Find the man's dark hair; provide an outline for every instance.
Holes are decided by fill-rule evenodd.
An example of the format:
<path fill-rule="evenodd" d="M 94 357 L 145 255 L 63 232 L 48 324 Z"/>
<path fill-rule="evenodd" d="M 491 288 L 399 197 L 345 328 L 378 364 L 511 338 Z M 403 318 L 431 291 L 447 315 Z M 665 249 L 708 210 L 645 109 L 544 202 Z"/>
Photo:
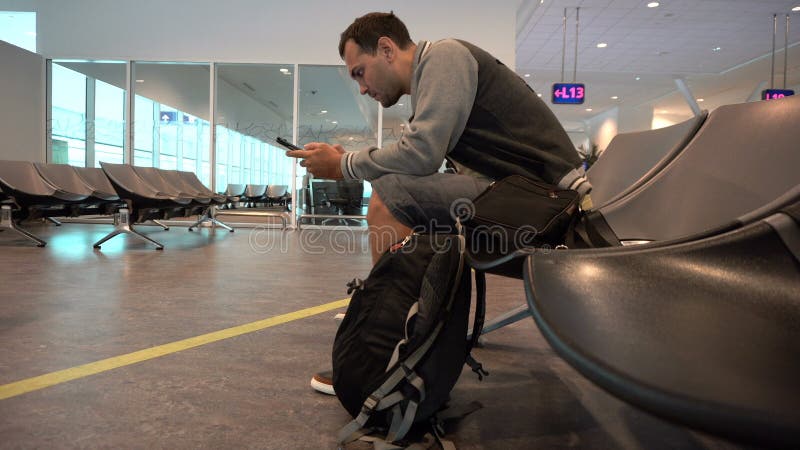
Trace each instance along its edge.
<path fill-rule="evenodd" d="M 387 13 L 372 12 L 358 18 L 341 34 L 339 46 L 339 53 L 342 58 L 344 57 L 344 51 L 346 42 L 351 39 L 365 52 L 375 55 L 377 51 L 377 43 L 380 37 L 386 36 L 393 40 L 401 49 L 406 49 L 408 46 L 413 44 L 408 31 L 404 23 L 391 12 Z"/>

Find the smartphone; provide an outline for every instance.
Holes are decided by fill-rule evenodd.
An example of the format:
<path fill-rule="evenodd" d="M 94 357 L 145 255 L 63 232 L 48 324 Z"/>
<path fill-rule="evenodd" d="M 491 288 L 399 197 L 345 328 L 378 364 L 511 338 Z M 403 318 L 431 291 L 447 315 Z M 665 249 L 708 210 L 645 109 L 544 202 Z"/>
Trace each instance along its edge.
<path fill-rule="evenodd" d="M 290 150 L 303 150 L 302 148 L 295 145 L 291 143 L 285 139 L 281 137 L 276 137 L 276 142 L 282 146 Z"/>

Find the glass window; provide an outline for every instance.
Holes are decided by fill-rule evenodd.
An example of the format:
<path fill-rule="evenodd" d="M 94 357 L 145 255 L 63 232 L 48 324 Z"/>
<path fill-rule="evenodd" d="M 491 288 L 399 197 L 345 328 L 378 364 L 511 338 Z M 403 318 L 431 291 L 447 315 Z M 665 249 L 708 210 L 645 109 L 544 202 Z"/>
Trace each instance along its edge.
<path fill-rule="evenodd" d="M 291 140 L 293 117 L 293 88 L 294 82 L 293 65 L 219 64 L 217 68 L 217 81 L 216 168 L 217 172 L 215 191 L 224 191 L 229 183 L 291 185 L 291 166 L 293 161 L 285 156 L 285 151 L 274 144 L 274 139 L 280 136 Z"/>
<path fill-rule="evenodd" d="M 52 154 L 50 160 L 55 163 L 64 163 L 84 167 L 86 163 L 86 96 L 87 76 L 58 64 L 52 63 L 52 106 Z"/>
<path fill-rule="evenodd" d="M 126 92 L 125 88 L 126 66 L 124 62 L 116 61 L 105 62 L 85 61 L 54 61 L 51 67 L 51 131 L 52 147 L 51 162 L 82 166 L 99 166 L 99 162 L 104 161 L 119 163 L 124 162 L 125 110 Z"/>
<path fill-rule="evenodd" d="M 36 25 L 36 12 L 0 11 L 0 39 L 14 45 L 35 53 L 37 52 Z"/>
<path fill-rule="evenodd" d="M 356 151 L 364 148 L 377 146 L 378 110 L 378 103 L 367 96 L 361 95 L 357 84 L 350 77 L 344 66 L 312 66 L 300 66 L 299 93 L 299 141 L 301 145 L 311 142 L 324 142 L 341 145 L 346 151 Z M 298 186 L 303 186 L 302 181 L 306 171 L 298 165 Z M 372 192 L 369 183 L 364 184 L 364 197 L 368 199 Z"/>
<path fill-rule="evenodd" d="M 209 64 L 136 62 L 134 66 L 135 89 L 134 154 L 134 165 L 140 165 L 194 172 L 206 185 L 210 184 L 208 121 L 209 111 Z"/>

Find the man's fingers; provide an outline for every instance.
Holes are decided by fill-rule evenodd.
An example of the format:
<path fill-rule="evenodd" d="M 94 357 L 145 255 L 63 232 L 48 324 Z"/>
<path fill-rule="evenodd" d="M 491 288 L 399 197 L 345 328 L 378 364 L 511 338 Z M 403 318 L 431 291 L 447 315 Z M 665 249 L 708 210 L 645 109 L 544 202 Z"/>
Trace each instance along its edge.
<path fill-rule="evenodd" d="M 305 150 L 291 150 L 286 152 L 286 156 L 290 157 L 299 158 L 307 158 L 312 152 L 313 151 Z"/>

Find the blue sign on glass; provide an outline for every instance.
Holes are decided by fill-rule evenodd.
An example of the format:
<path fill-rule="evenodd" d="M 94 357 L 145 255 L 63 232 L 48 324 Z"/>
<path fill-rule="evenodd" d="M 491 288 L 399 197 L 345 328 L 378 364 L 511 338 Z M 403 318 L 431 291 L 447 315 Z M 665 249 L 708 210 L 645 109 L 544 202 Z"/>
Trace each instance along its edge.
<path fill-rule="evenodd" d="M 786 89 L 766 89 L 762 91 L 762 100 L 770 100 L 782 98 L 794 95 L 796 93 L 792 90 Z"/>
<path fill-rule="evenodd" d="M 555 83 L 552 87 L 552 104 L 583 104 L 584 102 L 586 91 L 584 83 Z"/>
<path fill-rule="evenodd" d="M 175 111 L 160 111 L 159 116 L 159 117 L 161 124 L 174 124 L 177 119 L 177 112 Z"/>

